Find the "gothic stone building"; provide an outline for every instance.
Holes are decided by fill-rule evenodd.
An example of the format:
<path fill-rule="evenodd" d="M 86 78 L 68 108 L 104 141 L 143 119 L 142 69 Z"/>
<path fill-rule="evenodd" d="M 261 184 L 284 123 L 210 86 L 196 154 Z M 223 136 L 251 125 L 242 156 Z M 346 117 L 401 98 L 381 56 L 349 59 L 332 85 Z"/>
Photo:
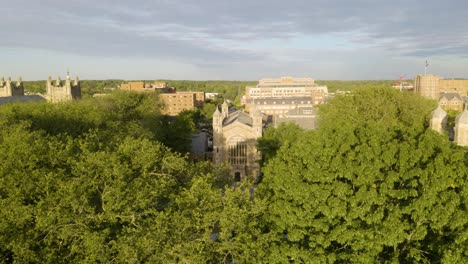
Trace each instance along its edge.
<path fill-rule="evenodd" d="M 454 143 L 461 146 L 468 146 L 468 111 L 466 107 L 464 111 L 456 117 L 455 121 L 454 134 Z M 447 129 L 447 113 L 443 110 L 440 104 L 432 113 L 431 117 L 430 126 L 431 128 L 439 133 L 443 134 Z"/>
<path fill-rule="evenodd" d="M 252 176 L 256 178 L 260 175 L 260 170 L 258 162 L 261 156 L 257 149 L 257 139 L 262 136 L 262 114 L 256 110 L 250 114 L 240 111 L 229 113 L 228 104 L 224 102 L 221 108 L 221 112 L 218 107 L 213 115 L 213 163 L 220 164 L 226 163 L 230 165 L 231 169 L 231 173 L 236 181 L 240 181 L 247 176 Z"/>
<path fill-rule="evenodd" d="M 9 77 L 5 82 L 3 76 L 0 81 L 0 97 L 20 96 L 24 96 L 24 88 L 23 86 L 21 76 L 16 83 L 13 83 Z"/>
<path fill-rule="evenodd" d="M 46 95 L 46 99 L 51 102 L 54 103 L 66 101 L 70 101 L 76 99 L 81 99 L 81 91 L 78 78 L 77 76 L 72 83 L 69 76 L 67 76 L 64 84 L 58 76 L 54 84 L 52 81 L 50 75 L 46 83 L 47 94 Z"/>

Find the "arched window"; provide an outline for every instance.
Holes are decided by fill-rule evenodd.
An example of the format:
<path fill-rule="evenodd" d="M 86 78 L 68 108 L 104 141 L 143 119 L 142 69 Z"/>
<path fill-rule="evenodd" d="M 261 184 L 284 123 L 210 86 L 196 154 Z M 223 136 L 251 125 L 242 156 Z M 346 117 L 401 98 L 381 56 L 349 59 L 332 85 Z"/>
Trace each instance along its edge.
<path fill-rule="evenodd" d="M 239 165 L 246 164 L 247 162 L 247 143 L 244 137 L 240 136 L 234 136 L 229 139 L 227 143 L 228 147 L 229 163 L 233 165 Z"/>

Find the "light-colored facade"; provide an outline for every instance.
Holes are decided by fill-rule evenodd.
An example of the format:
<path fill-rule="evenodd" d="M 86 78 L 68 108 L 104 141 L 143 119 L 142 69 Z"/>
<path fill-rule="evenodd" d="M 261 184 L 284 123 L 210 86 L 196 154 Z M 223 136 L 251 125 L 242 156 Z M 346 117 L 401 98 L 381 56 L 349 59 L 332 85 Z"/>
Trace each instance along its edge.
<path fill-rule="evenodd" d="M 170 116 L 177 116 L 181 112 L 185 110 L 191 110 L 195 108 L 195 94 L 191 93 L 164 93 L 159 95 L 159 97 L 164 104 L 163 114 Z"/>
<path fill-rule="evenodd" d="M 417 75 L 415 79 L 414 86 L 414 92 L 422 96 L 429 98 L 438 100 L 442 92 L 443 93 L 456 93 L 462 96 L 468 96 L 468 80 L 458 80 L 442 79 L 441 77 L 434 75 Z"/>
<path fill-rule="evenodd" d="M 173 93 L 163 93 L 159 94 L 159 97 L 165 106 L 163 112 L 163 114 L 170 116 L 177 116 L 181 112 L 187 110 L 194 110 L 192 109 L 203 107 L 205 97 L 203 92 L 177 92 Z"/>
<path fill-rule="evenodd" d="M 240 111 L 229 113 L 226 101 L 221 108 L 221 112 L 218 107 L 213 115 L 213 162 L 216 164 L 228 163 L 231 168 L 231 173 L 235 180 L 238 181 L 245 179 L 246 176 L 252 176 L 256 179 L 260 174 L 260 170 L 258 162 L 261 158 L 261 154 L 257 151 L 257 139 L 262 136 L 263 125 L 262 114 L 256 110 L 250 114 Z"/>
<path fill-rule="evenodd" d="M 275 117 L 274 122 L 274 127 L 278 127 L 282 123 L 290 123 L 290 122 L 294 123 L 300 127 L 304 129 L 309 129 L 311 130 L 316 129 L 316 121 L 317 115 L 315 107 L 299 107 L 294 109 L 293 109 L 286 113 L 283 118 Z"/>
<path fill-rule="evenodd" d="M 122 83 L 119 88 L 122 90 L 128 91 L 147 92 L 156 92 L 154 91 L 161 93 L 171 93 L 175 92 L 175 88 L 168 86 L 167 83 L 163 82 L 147 83 L 139 81 L 135 82 Z"/>
<path fill-rule="evenodd" d="M 278 118 L 283 118 L 287 113 L 296 108 L 311 107 L 313 106 L 313 102 L 311 97 L 285 97 L 281 98 L 271 97 L 264 98 L 252 99 L 247 100 L 248 110 L 251 111 L 257 110 L 264 114 L 274 116 Z"/>
<path fill-rule="evenodd" d="M 459 94 L 455 93 L 441 93 L 439 101 L 439 105 L 445 110 L 447 110 L 462 111 L 464 108 L 464 99 Z"/>
<path fill-rule="evenodd" d="M 242 102 L 248 109 L 248 101 L 252 99 L 267 98 L 275 98 L 298 97 L 310 97 L 313 105 L 324 103 L 325 96 L 328 94 L 328 90 L 326 86 L 317 85 L 313 79 L 309 78 L 301 78 L 283 77 L 276 79 L 261 79 L 256 87 L 246 87 L 245 97 L 244 95 Z"/>
<path fill-rule="evenodd" d="M 466 107 L 465 108 L 465 109 L 461 114 L 456 117 L 455 124 L 454 133 L 455 131 L 454 137 L 454 141 L 457 145 L 464 146 L 468 146 L 468 111 Z"/>
<path fill-rule="evenodd" d="M 447 114 L 440 105 L 431 113 L 430 128 L 437 132 L 442 134 L 446 131 L 447 127 L 447 120 L 448 116 Z"/>
<path fill-rule="evenodd" d="M 20 77 L 16 83 L 12 82 L 10 77 L 6 80 L 2 77 L 0 81 L 0 97 L 20 96 L 24 96 L 24 89 L 22 81 Z"/>
<path fill-rule="evenodd" d="M 81 98 L 81 89 L 79 83 L 78 77 L 76 76 L 73 82 L 70 80 L 70 76 L 67 76 L 64 84 L 59 76 L 53 84 L 51 77 L 49 75 L 46 85 L 46 90 L 47 92 L 45 98 L 50 102 L 55 103 L 69 101 Z"/>

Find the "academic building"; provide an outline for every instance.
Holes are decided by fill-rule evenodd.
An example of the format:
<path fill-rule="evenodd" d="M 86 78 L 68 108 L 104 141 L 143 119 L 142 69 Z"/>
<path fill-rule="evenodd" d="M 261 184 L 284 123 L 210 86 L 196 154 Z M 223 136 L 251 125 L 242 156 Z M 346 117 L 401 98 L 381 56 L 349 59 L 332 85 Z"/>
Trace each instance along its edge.
<path fill-rule="evenodd" d="M 321 104 L 324 103 L 325 96 L 328 94 L 328 90 L 326 86 L 317 85 L 313 79 L 309 78 L 301 78 L 283 77 L 276 79 L 261 79 L 256 87 L 246 87 L 246 91 L 242 101 L 247 107 L 256 99 L 265 98 L 276 98 L 299 97 L 309 97 L 313 105 Z"/>
<path fill-rule="evenodd" d="M 129 82 L 127 83 L 121 84 L 120 89 L 125 91 L 146 92 L 157 92 L 161 101 L 163 102 L 164 106 L 162 113 L 169 116 L 177 116 L 181 112 L 187 110 L 192 110 L 198 107 L 203 107 L 205 100 L 205 92 L 193 92 L 191 91 L 177 92 L 175 88 L 167 85 L 167 83 L 161 82 L 150 83 L 140 82 Z"/>
<path fill-rule="evenodd" d="M 260 173 L 260 169 L 258 161 L 261 159 L 261 155 L 257 148 L 257 139 L 262 136 L 263 128 L 263 123 L 262 114 L 256 110 L 249 114 L 242 111 L 229 112 L 228 104 L 224 102 L 221 107 L 221 112 L 218 106 L 213 115 L 213 163 L 218 164 L 228 163 L 231 169 L 231 174 L 236 181 L 241 181 L 247 176 L 259 177 Z"/>
<path fill-rule="evenodd" d="M 466 106 L 465 109 L 456 117 L 455 122 L 455 126 L 453 129 L 454 135 L 453 140 L 457 145 L 464 146 L 468 146 L 468 110 Z M 445 134 L 448 129 L 447 124 L 447 120 L 448 116 L 446 112 L 442 108 L 440 105 L 432 112 L 430 123 L 430 128 L 439 133 Z"/>
<path fill-rule="evenodd" d="M 417 75 L 414 82 L 414 92 L 424 97 L 439 100 L 442 93 L 452 93 L 459 94 L 461 97 L 468 96 L 468 80 L 460 80 L 442 79 L 441 77 L 434 75 Z"/>
<path fill-rule="evenodd" d="M 69 75 L 67 75 L 65 80 L 63 83 L 60 77 L 57 77 L 54 83 L 49 75 L 46 85 L 46 90 L 47 92 L 45 97 L 49 102 L 56 103 L 69 101 L 79 99 L 81 98 L 81 90 L 78 77 L 77 75 L 72 82 Z"/>

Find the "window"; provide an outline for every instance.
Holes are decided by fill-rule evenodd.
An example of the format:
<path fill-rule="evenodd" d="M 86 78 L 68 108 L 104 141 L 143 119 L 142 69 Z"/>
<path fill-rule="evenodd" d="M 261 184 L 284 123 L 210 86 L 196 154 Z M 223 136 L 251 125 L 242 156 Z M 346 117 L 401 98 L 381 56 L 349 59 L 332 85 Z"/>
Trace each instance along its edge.
<path fill-rule="evenodd" d="M 247 163 L 247 144 L 243 137 L 234 137 L 228 140 L 228 147 L 229 163 L 233 165 L 242 165 Z"/>

